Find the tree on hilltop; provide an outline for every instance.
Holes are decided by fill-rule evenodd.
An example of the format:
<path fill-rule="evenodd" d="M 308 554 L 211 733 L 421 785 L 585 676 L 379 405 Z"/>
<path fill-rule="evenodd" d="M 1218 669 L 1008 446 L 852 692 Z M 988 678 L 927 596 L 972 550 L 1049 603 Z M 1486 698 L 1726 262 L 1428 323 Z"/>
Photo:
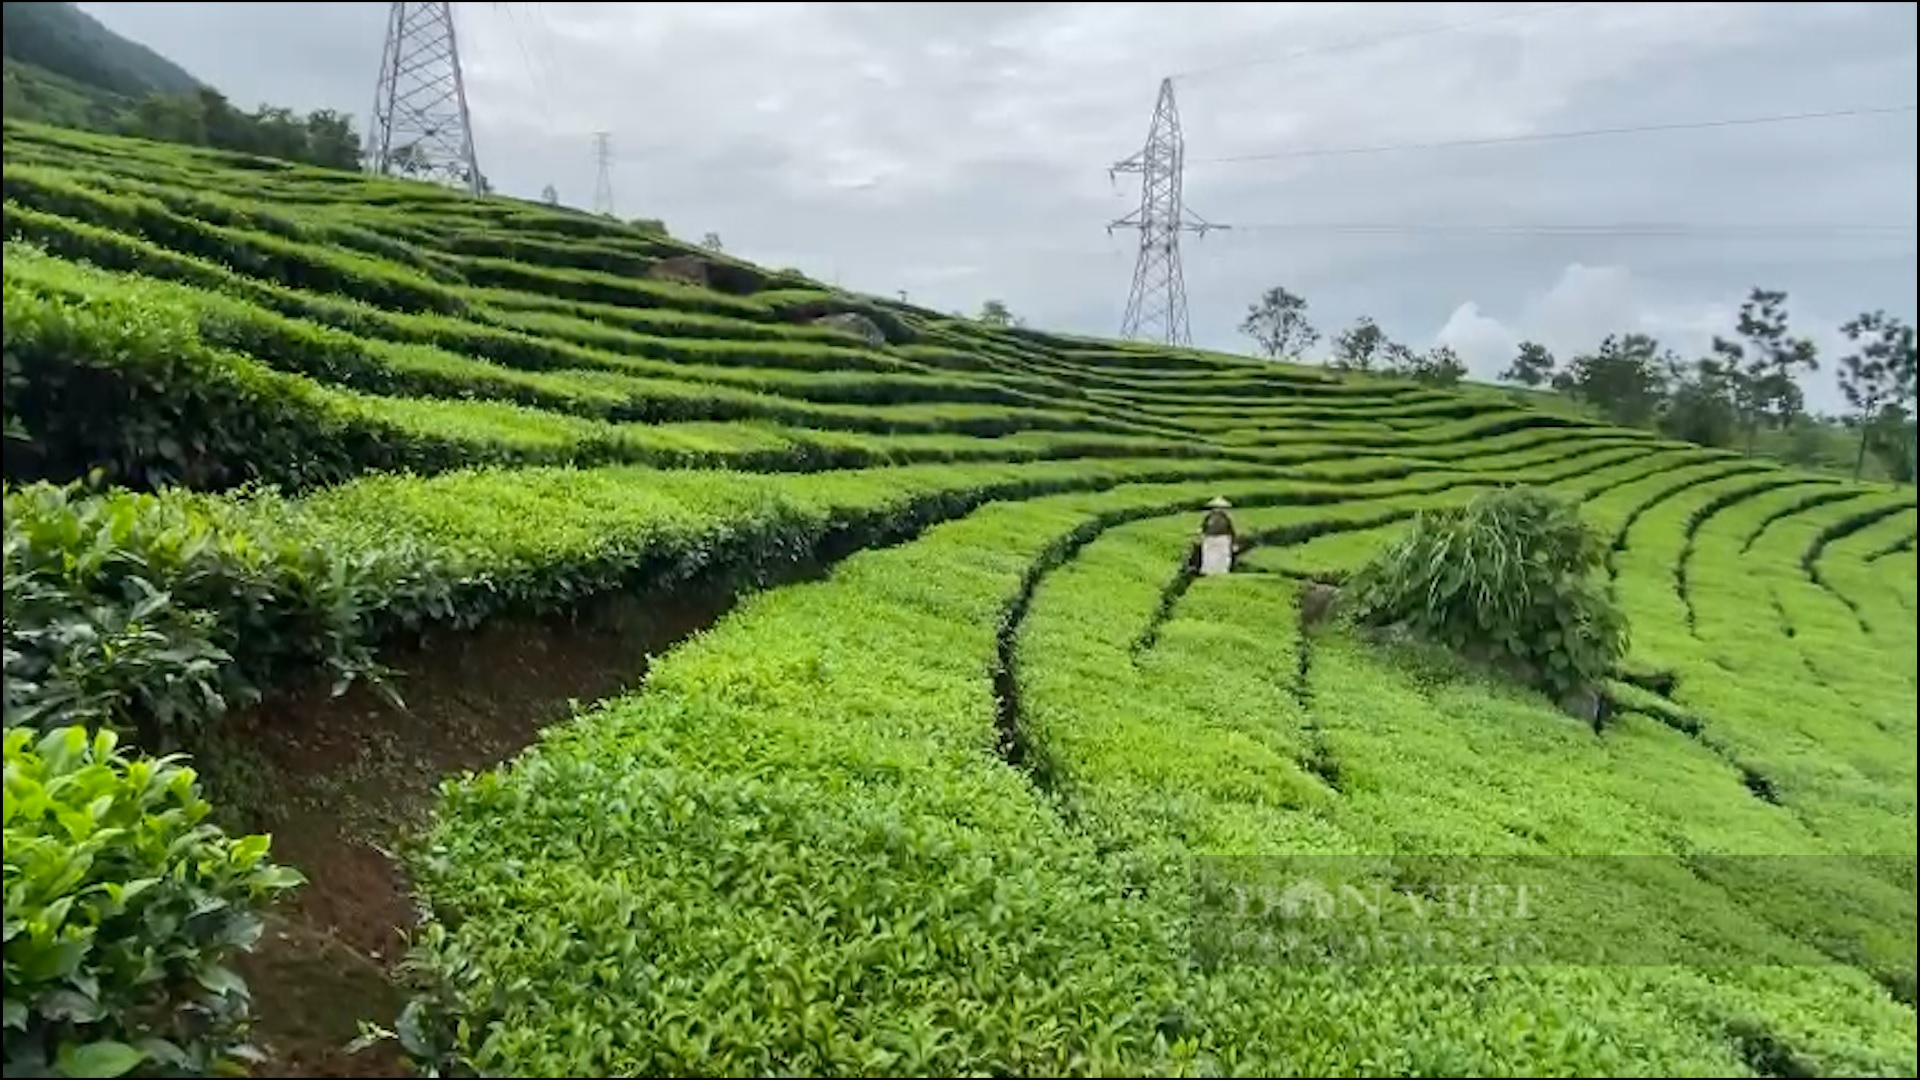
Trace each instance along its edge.
<path fill-rule="evenodd" d="M 1677 364 L 1677 358 L 1662 353 L 1658 341 L 1649 335 L 1634 333 L 1607 336 L 1595 353 L 1577 356 L 1555 382 L 1555 388 L 1596 406 L 1614 423 L 1636 426 L 1648 426 L 1659 413 L 1665 399 L 1668 372 Z"/>
<path fill-rule="evenodd" d="M 1520 344 L 1518 353 L 1510 365 L 1500 376 L 1502 380 L 1518 383 L 1531 388 L 1536 388 L 1550 383 L 1555 373 L 1557 361 L 1551 352 L 1539 342 L 1525 341 Z"/>
<path fill-rule="evenodd" d="M 1361 316 L 1354 325 L 1336 336 L 1332 344 L 1333 355 L 1329 366 L 1339 370 L 1369 372 L 1388 344 L 1384 333 L 1370 316 Z"/>
<path fill-rule="evenodd" d="M 1740 425 L 1746 437 L 1746 452 L 1753 454 L 1759 427 L 1769 419 L 1783 429 L 1804 410 L 1804 395 L 1796 379 L 1799 373 L 1817 370 L 1817 349 L 1810 340 L 1790 336 L 1786 308 L 1787 292 L 1754 287 L 1741 307 L 1736 329 L 1739 341 L 1715 335 L 1711 348 L 1731 383 Z"/>
<path fill-rule="evenodd" d="M 1450 387 L 1457 385 L 1466 375 L 1467 369 L 1455 351 L 1448 345 L 1440 344 L 1434 346 L 1422 357 L 1414 377 L 1419 381 L 1433 386 Z"/>
<path fill-rule="evenodd" d="M 976 318 L 980 322 L 992 326 L 1006 328 L 1022 325 L 1022 321 L 1012 313 L 1005 303 L 998 299 L 988 299 L 983 304 Z"/>
<path fill-rule="evenodd" d="M 1915 395 L 1915 329 L 1880 310 L 1861 314 L 1840 328 L 1857 350 L 1840 359 L 1839 385 L 1853 413 L 1860 434 L 1853 472 L 1857 480 L 1861 474 L 1867 452 L 1877 432 L 1883 433 L 1911 414 Z"/>
<path fill-rule="evenodd" d="M 1419 367 L 1419 357 L 1409 345 L 1383 338 L 1378 352 L 1377 361 L 1378 370 L 1386 374 L 1407 378 L 1413 378 Z"/>
<path fill-rule="evenodd" d="M 1319 340 L 1320 334 L 1306 319 L 1307 301 L 1279 285 L 1267 290 L 1258 302 L 1251 305 L 1239 329 L 1254 339 L 1264 354 L 1271 359 L 1297 358 Z"/>
<path fill-rule="evenodd" d="M 1699 358 L 1690 367 L 1674 359 L 1669 359 L 1667 374 L 1668 394 L 1657 423 L 1658 430 L 1671 437 L 1707 446 L 1725 446 L 1731 443 L 1738 427 L 1738 414 L 1734 382 L 1719 359 Z"/>
<path fill-rule="evenodd" d="M 362 142 L 354 129 L 351 115 L 321 108 L 308 114 L 305 121 L 306 135 L 306 155 L 300 159 L 319 166 L 344 170 L 356 170 L 361 167 L 363 156 Z"/>
<path fill-rule="evenodd" d="M 1388 342 L 1383 348 L 1381 370 L 1388 374 L 1429 385 L 1446 387 L 1456 385 L 1464 376 L 1467 370 L 1455 351 L 1445 344 L 1435 345 L 1425 353 L 1418 353 L 1406 345 L 1396 342 Z"/>

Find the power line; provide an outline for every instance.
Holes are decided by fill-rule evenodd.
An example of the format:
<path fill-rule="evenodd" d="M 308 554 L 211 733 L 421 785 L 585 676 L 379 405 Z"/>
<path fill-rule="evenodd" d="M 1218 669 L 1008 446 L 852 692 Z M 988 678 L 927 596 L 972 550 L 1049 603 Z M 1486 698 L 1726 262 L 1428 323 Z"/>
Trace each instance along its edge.
<path fill-rule="evenodd" d="M 1814 250 L 1796 249 L 1788 252 L 1744 251 L 1732 256 L 1720 249 L 1710 254 L 1679 250 L 1667 250 L 1659 253 L 1657 259 L 1660 264 L 1680 263 L 1686 265 L 1698 263 L 1719 267 L 1729 265 L 1745 266 L 1778 264 L 1791 266 L 1818 265 L 1892 265 L 1911 266 L 1920 260 L 1920 251 L 1913 247 L 1909 245 L 1898 249 L 1889 249 L 1878 246 L 1830 245 Z M 1117 249 L 1087 250 L 1086 256 L 1113 259 L 1123 258 L 1125 252 Z M 1493 233 L 1489 234 L 1461 234 L 1475 238 L 1532 238 L 1534 234 Z M 1665 237 L 1645 237 L 1634 234 L 1605 235 L 1608 240 L 1670 239 Z M 1569 234 L 1544 234 L 1550 236 L 1564 236 Z"/>
<path fill-rule="evenodd" d="M 1649 133 L 1689 131 L 1888 115 L 1915 112 L 1916 104 L 1909 104 L 1723 118 L 1709 120 L 1620 126 L 1493 137 L 1423 142 L 1306 149 L 1194 159 L 1195 163 L 1233 163 L 1508 145 Z"/>
<path fill-rule="evenodd" d="M 1503 11 L 1470 19 L 1409 29 L 1294 50 L 1277 55 L 1189 70 L 1174 74 L 1170 78 L 1183 80 L 1307 57 L 1352 50 L 1395 41 L 1457 31 L 1508 20 L 1545 15 L 1576 8 L 1592 6 L 1595 0 L 1576 0 L 1527 9 Z"/>
<path fill-rule="evenodd" d="M 1658 257 L 1653 265 L 1726 267 L 1732 265 L 1740 267 L 1781 266 L 1800 268 L 1817 265 L 1835 266 L 1894 265 L 1911 268 L 1920 257 L 1920 252 L 1909 249 L 1898 251 L 1829 250 L 1809 252 L 1741 254 L 1734 260 L 1724 254 L 1702 255 L 1663 253 Z"/>
<path fill-rule="evenodd" d="M 1775 238 L 1845 236 L 1864 238 L 1902 236 L 1920 228 L 1913 223 L 1692 223 L 1670 222 L 1627 223 L 1474 223 L 1420 222 L 1392 223 L 1276 222 L 1233 225 L 1233 232 L 1266 231 L 1317 232 L 1347 234 L 1464 234 L 1631 237 L 1728 237 L 1751 236 Z"/>
<path fill-rule="evenodd" d="M 552 131 L 555 127 L 550 101 L 552 95 L 543 71 L 536 66 L 527 48 L 520 22 L 515 12 L 513 4 L 497 1 L 493 7 L 506 15 L 510 33 L 529 79 L 536 102 L 547 130 Z"/>

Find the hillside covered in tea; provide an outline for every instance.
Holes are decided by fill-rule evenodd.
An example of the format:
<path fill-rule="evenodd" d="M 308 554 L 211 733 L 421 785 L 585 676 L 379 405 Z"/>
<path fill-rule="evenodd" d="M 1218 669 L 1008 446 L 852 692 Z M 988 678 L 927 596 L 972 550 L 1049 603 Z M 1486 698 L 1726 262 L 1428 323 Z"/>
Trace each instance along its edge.
<path fill-rule="evenodd" d="M 986 325 L 753 265 L 603 217 L 256 157 L 8 122 L 4 152 L 7 726 L 110 725 L 143 753 L 194 750 L 214 798 L 259 809 L 293 790 L 244 775 L 263 740 L 327 778 L 312 803 L 282 805 L 272 855 L 308 878 L 287 894 L 312 932 L 384 971 L 408 931 L 406 1050 L 463 1075 L 1912 1075 L 1915 1058 L 1915 509 L 1912 489 L 1847 481 L 1542 409 L 1494 387 L 1440 388 L 1227 356 Z M 1329 595 L 1434 513 L 1516 485 L 1556 495 L 1598 534 L 1594 585 L 1628 621 L 1627 652 L 1591 686 L 1585 711 L 1423 642 L 1319 617 Z M 70 974 L 23 958 L 61 933 L 54 862 L 103 820 L 16 844 L 16 750 L 8 741 L 7 1042 L 118 1021 L 55 1016 Z M 502 626 L 493 667 L 579 703 L 525 716 L 525 742 L 471 755 L 417 816 L 382 813 L 381 769 L 425 743 L 483 744 L 434 718 L 508 709 L 512 685 L 445 659 Z M 567 680 L 594 635 L 557 629 L 614 600 L 666 626 L 622 681 Z M 1206 504 L 1225 497 L 1245 550 L 1231 575 L 1194 577 L 1188 559 Z M 301 1002 L 270 979 L 253 996 L 264 1050 Z M 387 939 L 363 939 L 372 880 L 396 898 Z M 160 1068 L 166 1053 L 115 1035 L 116 1066 Z M 368 1021 L 395 1026 L 382 998 L 329 991 Z M 352 761 L 328 758 L 320 719 L 360 748 Z"/>

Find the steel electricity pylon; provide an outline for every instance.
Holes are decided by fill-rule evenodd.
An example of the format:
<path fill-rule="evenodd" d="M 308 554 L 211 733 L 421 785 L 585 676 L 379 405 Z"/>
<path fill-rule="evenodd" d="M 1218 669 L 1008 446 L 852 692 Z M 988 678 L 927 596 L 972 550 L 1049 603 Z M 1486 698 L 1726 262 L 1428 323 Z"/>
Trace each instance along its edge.
<path fill-rule="evenodd" d="M 368 167 L 373 173 L 436 180 L 480 194 L 485 186 L 477 161 L 451 3 L 391 2 L 388 23 L 369 135 Z"/>
<path fill-rule="evenodd" d="M 1183 271 L 1179 244 L 1182 231 L 1200 233 L 1226 227 L 1206 222 L 1185 207 L 1182 200 L 1184 147 L 1172 78 L 1162 80 L 1146 143 L 1138 152 L 1111 167 L 1110 174 L 1138 173 L 1142 176 L 1140 204 L 1135 211 L 1109 224 L 1109 233 L 1116 227 L 1138 229 L 1140 239 L 1134 274 L 1121 329 L 1122 336 L 1184 346 L 1191 345 Z"/>

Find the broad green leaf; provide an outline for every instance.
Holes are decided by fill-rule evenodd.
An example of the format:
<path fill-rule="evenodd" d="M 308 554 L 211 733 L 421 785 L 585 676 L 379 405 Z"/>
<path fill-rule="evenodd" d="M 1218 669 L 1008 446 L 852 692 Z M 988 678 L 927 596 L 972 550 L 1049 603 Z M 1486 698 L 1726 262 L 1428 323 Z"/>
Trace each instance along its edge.
<path fill-rule="evenodd" d="M 217 995 L 235 995 L 246 996 L 247 988 L 243 979 L 231 969 L 220 965 L 208 965 L 196 971 L 195 978 L 202 987 Z"/>
<path fill-rule="evenodd" d="M 59 1075 L 66 1077 L 117 1077 L 127 1074 L 140 1064 L 144 1057 L 140 1051 L 125 1043 L 109 1040 L 101 1040 L 74 1046 L 62 1046 L 56 1061 L 56 1068 Z"/>

